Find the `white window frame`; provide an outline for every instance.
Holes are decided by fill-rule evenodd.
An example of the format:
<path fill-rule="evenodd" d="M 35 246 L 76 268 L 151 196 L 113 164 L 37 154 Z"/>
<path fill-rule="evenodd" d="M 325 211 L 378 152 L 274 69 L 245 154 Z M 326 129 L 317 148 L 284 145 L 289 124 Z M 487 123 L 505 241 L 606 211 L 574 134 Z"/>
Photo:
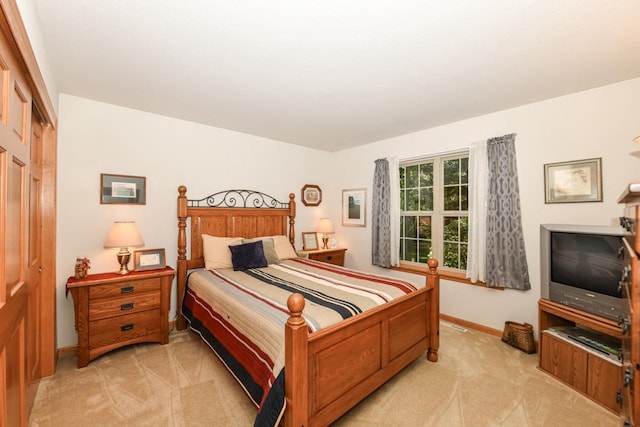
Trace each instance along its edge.
<path fill-rule="evenodd" d="M 439 269 L 444 269 L 452 272 L 465 273 L 465 269 L 457 269 L 444 267 L 444 241 L 443 237 L 444 227 L 444 218 L 448 216 L 468 217 L 469 211 L 445 211 L 443 194 L 444 190 L 442 165 L 443 161 L 459 159 L 463 157 L 469 157 L 469 150 L 468 149 L 444 153 L 407 160 L 399 160 L 399 167 L 406 167 L 429 162 L 433 162 L 433 198 L 434 202 L 433 207 L 433 211 L 406 211 L 410 214 L 427 216 L 431 216 L 431 227 L 432 257 L 440 261 Z M 400 259 L 400 265 L 417 266 L 422 266 L 426 265 L 425 263 L 409 261 Z M 401 210 L 401 219 L 404 211 Z"/>

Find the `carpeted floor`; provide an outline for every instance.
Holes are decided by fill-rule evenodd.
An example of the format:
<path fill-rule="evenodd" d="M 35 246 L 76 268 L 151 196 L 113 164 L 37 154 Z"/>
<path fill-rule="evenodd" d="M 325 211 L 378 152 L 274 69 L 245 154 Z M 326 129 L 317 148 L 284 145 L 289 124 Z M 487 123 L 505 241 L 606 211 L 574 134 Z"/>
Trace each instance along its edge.
<path fill-rule="evenodd" d="M 499 338 L 472 330 L 464 332 L 443 325 L 438 363 L 430 363 L 424 355 L 336 422 L 336 426 L 370 427 L 375 426 L 456 426 L 473 427 L 496 426 L 562 426 L 599 427 L 620 425 L 618 417 L 537 369 L 537 355 L 528 355 L 501 342 Z M 60 360 L 56 374 L 41 381 L 29 422 L 29 426 L 120 426 L 252 426 L 256 410 L 243 390 L 210 350 L 194 333 L 173 331 L 168 345 L 146 344 L 132 346 L 109 353 L 91 362 L 87 368 L 77 369 L 75 356 L 68 356 Z"/>

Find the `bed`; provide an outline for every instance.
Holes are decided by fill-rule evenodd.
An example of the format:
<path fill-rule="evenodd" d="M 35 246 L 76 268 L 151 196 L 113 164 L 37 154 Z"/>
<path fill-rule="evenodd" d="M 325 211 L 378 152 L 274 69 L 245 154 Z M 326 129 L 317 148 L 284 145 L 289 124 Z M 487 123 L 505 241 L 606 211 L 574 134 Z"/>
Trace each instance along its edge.
<path fill-rule="evenodd" d="M 177 296 L 181 314 L 176 321 L 177 330 L 189 327 L 198 333 L 228 368 L 258 407 L 256 425 L 323 426 L 333 422 L 410 363 L 425 353 L 428 360 L 437 362 L 439 342 L 439 279 L 436 260 L 429 260 L 424 286 L 412 286 L 408 282 L 295 257 L 284 257 L 277 263 L 247 269 L 221 268 L 207 269 L 204 246 L 226 239 L 241 238 L 245 246 L 265 245 L 273 240 L 282 253 L 283 238 L 291 251 L 294 246 L 296 205 L 292 192 L 288 202 L 281 202 L 263 193 L 246 190 L 232 190 L 215 193 L 202 199 L 188 199 L 186 186 L 179 186 L 177 203 L 178 229 Z M 322 306 L 328 297 L 315 289 L 315 285 L 337 288 L 340 293 L 328 308 Z M 355 297 L 355 303 L 343 302 L 344 293 Z M 264 281 L 278 285 L 266 291 L 262 287 Z M 264 306 L 268 306 L 268 312 L 258 312 Z"/>

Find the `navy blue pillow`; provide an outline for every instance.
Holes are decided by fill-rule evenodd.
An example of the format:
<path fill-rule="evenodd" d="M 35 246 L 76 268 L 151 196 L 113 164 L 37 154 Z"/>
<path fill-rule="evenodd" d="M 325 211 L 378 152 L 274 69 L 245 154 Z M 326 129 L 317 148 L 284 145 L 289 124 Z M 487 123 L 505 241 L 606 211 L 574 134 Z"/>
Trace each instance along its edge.
<path fill-rule="evenodd" d="M 236 271 L 244 270 L 252 268 L 259 268 L 269 266 L 265 256 L 262 241 L 256 241 L 254 242 L 229 246 L 231 251 L 233 268 Z"/>

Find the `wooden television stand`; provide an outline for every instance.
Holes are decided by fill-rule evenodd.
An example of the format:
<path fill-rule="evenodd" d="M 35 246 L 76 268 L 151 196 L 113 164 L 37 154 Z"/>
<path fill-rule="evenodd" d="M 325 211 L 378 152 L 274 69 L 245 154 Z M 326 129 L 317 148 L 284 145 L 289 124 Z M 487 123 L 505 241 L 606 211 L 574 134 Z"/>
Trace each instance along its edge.
<path fill-rule="evenodd" d="M 545 299 L 540 299 L 538 303 L 539 313 L 539 368 L 569 386 L 615 413 L 620 413 L 620 408 L 617 397 L 622 381 L 622 364 L 618 363 L 600 355 L 594 350 L 550 333 L 548 329 L 555 326 L 581 326 L 618 339 L 622 338 L 620 328 L 615 321 L 611 320 Z"/>

